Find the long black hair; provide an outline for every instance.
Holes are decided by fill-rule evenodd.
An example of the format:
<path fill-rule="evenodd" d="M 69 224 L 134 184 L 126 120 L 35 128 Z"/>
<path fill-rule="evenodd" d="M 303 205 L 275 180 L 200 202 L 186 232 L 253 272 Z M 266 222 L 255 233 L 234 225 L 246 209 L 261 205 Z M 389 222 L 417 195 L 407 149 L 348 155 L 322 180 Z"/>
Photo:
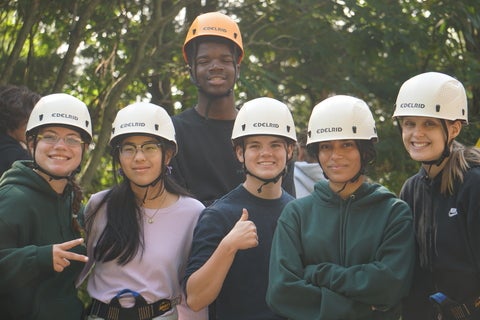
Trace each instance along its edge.
<path fill-rule="evenodd" d="M 133 260 L 139 251 L 143 253 L 144 247 L 143 220 L 143 214 L 138 201 L 131 187 L 129 179 L 120 173 L 123 179 L 119 184 L 116 168 L 119 161 L 119 147 L 112 147 L 112 160 L 116 184 L 111 188 L 93 212 L 86 220 L 86 228 L 87 236 L 92 231 L 94 222 L 100 208 L 106 203 L 107 223 L 99 238 L 94 251 L 94 258 L 98 261 L 106 262 L 116 260 L 119 265 L 124 265 Z M 166 162 L 165 155 L 167 150 L 175 150 L 174 144 L 162 138 L 154 137 L 160 141 L 162 153 L 162 169 L 158 182 L 163 181 L 163 186 L 162 191 L 167 191 L 177 195 L 192 196 L 186 190 L 175 182 L 170 174 L 170 168 Z M 118 144 L 111 143 L 114 146 L 118 146 Z"/>

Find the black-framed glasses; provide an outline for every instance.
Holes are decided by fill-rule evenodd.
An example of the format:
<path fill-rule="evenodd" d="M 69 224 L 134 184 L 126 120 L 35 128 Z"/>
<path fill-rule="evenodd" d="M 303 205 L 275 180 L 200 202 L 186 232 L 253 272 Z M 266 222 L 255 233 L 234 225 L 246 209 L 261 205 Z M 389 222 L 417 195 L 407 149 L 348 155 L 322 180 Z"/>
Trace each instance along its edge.
<path fill-rule="evenodd" d="M 53 145 L 57 144 L 60 140 L 63 140 L 65 144 L 71 147 L 76 147 L 80 146 L 85 143 L 81 138 L 73 135 L 68 135 L 64 137 L 60 137 L 59 135 L 52 133 L 46 133 L 44 134 L 38 134 L 37 136 L 38 140 L 48 144 Z"/>
<path fill-rule="evenodd" d="M 148 142 L 143 144 L 139 145 L 128 143 L 118 146 L 119 152 L 121 156 L 127 158 L 131 158 L 135 156 L 138 150 L 142 151 L 144 155 L 148 157 L 157 154 L 160 150 L 162 143 Z"/>

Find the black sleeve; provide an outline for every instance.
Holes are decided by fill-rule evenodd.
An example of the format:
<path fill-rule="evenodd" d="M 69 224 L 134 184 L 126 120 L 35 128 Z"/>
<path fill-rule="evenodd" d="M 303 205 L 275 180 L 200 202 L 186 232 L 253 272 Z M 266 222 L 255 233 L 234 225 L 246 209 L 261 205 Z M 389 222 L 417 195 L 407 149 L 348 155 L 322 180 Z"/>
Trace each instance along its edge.
<path fill-rule="evenodd" d="M 282 186 L 284 190 L 294 197 L 296 197 L 296 193 L 294 181 L 294 161 L 290 161 L 287 166 L 287 173 L 285 177 L 283 178 L 282 182 Z"/>

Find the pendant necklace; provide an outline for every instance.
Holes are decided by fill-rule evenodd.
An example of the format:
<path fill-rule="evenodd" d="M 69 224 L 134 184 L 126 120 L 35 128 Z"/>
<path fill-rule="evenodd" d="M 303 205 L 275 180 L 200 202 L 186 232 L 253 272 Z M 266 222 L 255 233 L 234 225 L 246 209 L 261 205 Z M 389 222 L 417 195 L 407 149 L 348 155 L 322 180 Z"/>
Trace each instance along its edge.
<path fill-rule="evenodd" d="M 154 219 L 156 215 L 159 211 L 161 208 L 160 206 L 159 209 L 158 207 L 152 216 L 149 216 L 146 212 L 146 208 L 144 208 L 144 211 L 143 209 L 145 215 L 147 219 L 147 221 L 149 224 L 153 224 L 154 223 Z"/>
<path fill-rule="evenodd" d="M 163 197 L 164 198 L 159 201 L 160 202 L 159 206 L 153 214 L 154 215 L 149 216 L 146 212 L 147 207 L 146 209 L 144 206 L 143 211 L 144 213 L 147 219 L 146 219 L 149 224 L 153 224 L 154 223 L 154 219 L 155 217 L 162 207 L 162 202 L 163 204 L 168 195 L 166 192 L 162 192 Z"/>

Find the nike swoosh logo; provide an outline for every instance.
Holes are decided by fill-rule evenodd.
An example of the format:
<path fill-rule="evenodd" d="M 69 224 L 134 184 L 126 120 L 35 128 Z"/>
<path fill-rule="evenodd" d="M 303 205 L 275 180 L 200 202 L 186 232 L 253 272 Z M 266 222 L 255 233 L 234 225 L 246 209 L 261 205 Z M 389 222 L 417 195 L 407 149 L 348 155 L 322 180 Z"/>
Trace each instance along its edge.
<path fill-rule="evenodd" d="M 451 208 L 448 214 L 449 217 L 452 217 L 457 215 L 458 213 L 456 208 Z"/>

